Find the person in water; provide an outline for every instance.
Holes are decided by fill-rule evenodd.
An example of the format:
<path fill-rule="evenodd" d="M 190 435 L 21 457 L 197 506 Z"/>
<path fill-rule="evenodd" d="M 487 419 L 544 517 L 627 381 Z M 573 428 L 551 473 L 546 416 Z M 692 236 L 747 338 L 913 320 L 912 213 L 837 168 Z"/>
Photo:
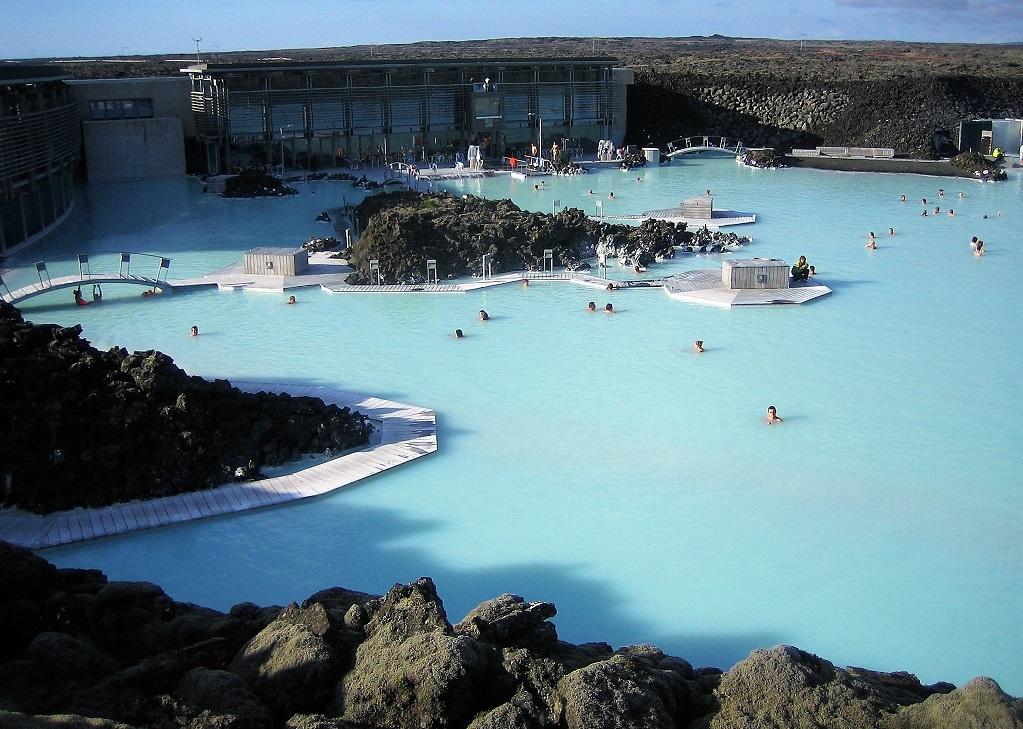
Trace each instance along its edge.
<path fill-rule="evenodd" d="M 596 306 L 595 302 L 591 301 L 587 304 L 587 310 L 590 312 L 595 312 L 596 310 Z"/>
<path fill-rule="evenodd" d="M 873 250 L 877 249 L 876 241 L 874 238 L 870 238 L 866 244 L 865 248 Z"/>
<path fill-rule="evenodd" d="M 977 247 L 978 240 L 979 240 L 977 236 L 973 236 L 971 239 L 969 246 L 974 249 Z"/>
<path fill-rule="evenodd" d="M 199 335 L 199 329 L 197 325 L 193 325 L 190 330 L 190 336 L 195 337 Z"/>
<path fill-rule="evenodd" d="M 610 292 L 614 290 L 614 287 L 612 283 L 609 283 L 606 288 L 606 291 Z"/>
<path fill-rule="evenodd" d="M 907 200 L 907 196 L 904 194 L 903 193 L 900 197 L 900 202 L 906 202 Z"/>
<path fill-rule="evenodd" d="M 895 236 L 896 234 L 895 229 L 892 227 L 891 226 L 888 230 L 888 235 L 891 236 Z"/>
<path fill-rule="evenodd" d="M 925 209 L 924 209 L 921 214 L 921 216 L 926 217 L 928 216 L 928 211 Z"/>
<path fill-rule="evenodd" d="M 612 314 L 614 313 L 613 305 L 611 303 L 607 303 L 604 309 L 605 313 Z"/>
<path fill-rule="evenodd" d="M 296 297 L 293 295 L 291 295 L 286 303 L 289 305 L 293 305 L 297 303 Z"/>
<path fill-rule="evenodd" d="M 791 276 L 794 281 L 806 280 L 809 276 L 809 265 L 807 262 L 805 255 L 801 255 L 795 264 L 791 268 Z"/>
<path fill-rule="evenodd" d="M 101 287 L 98 285 L 93 285 L 92 297 L 93 303 L 98 303 L 102 301 L 103 295 Z"/>
<path fill-rule="evenodd" d="M 815 266 L 811 265 L 809 267 L 809 276 L 811 277 L 815 276 L 816 273 Z"/>
<path fill-rule="evenodd" d="M 463 333 L 461 329 L 456 329 L 454 333 L 454 338 L 459 339 L 463 338 Z"/>
<path fill-rule="evenodd" d="M 984 242 L 982 241 L 978 241 L 976 247 L 974 251 L 974 255 L 978 257 L 983 256 L 985 253 Z"/>
<path fill-rule="evenodd" d="M 593 194 L 594 196 L 594 193 L 591 188 L 589 191 L 588 189 L 588 195 L 592 196 Z"/>
<path fill-rule="evenodd" d="M 615 195 L 614 195 L 613 191 L 609 193 L 609 199 L 615 199 Z"/>
<path fill-rule="evenodd" d="M 704 345 L 703 340 L 694 340 L 694 351 L 697 353 L 704 353 Z"/>
<path fill-rule="evenodd" d="M 954 217 L 955 214 L 953 209 L 949 209 L 948 216 L 950 217 Z"/>
<path fill-rule="evenodd" d="M 934 209 L 933 214 L 935 215 L 939 215 L 941 211 L 940 207 L 936 206 Z"/>
<path fill-rule="evenodd" d="M 524 278 L 522 284 L 524 288 L 529 286 L 529 279 L 527 278 L 525 280 Z"/>
<path fill-rule="evenodd" d="M 482 321 L 488 321 L 490 318 L 488 314 L 485 310 L 480 310 L 478 316 L 479 320 Z"/>
<path fill-rule="evenodd" d="M 939 197 L 944 197 L 944 190 L 940 188 L 939 187 L 938 193 Z"/>
<path fill-rule="evenodd" d="M 772 405 L 768 407 L 766 417 L 765 415 L 765 420 L 768 425 L 772 425 L 777 424 L 783 422 L 783 419 L 778 416 L 776 407 Z"/>
<path fill-rule="evenodd" d="M 876 241 L 876 237 L 874 232 L 870 231 L 868 236 L 870 241 Z"/>
<path fill-rule="evenodd" d="M 92 302 L 86 301 L 82 295 L 80 287 L 73 290 L 74 299 L 76 306 L 87 306 Z"/>

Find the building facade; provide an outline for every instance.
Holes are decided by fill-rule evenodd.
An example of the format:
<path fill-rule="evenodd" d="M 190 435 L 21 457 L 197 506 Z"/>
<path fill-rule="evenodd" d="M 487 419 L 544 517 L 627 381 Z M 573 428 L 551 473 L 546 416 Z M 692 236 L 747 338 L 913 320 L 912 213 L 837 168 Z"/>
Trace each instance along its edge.
<path fill-rule="evenodd" d="M 73 206 L 74 196 L 73 173 L 80 147 L 80 131 L 75 100 L 62 70 L 52 66 L 11 65 L 0 65 L 0 254 L 4 254 L 43 235 L 63 219 Z"/>
<path fill-rule="evenodd" d="M 186 77 L 147 77 L 143 78 L 78 80 L 69 82 L 74 92 L 83 134 L 83 154 L 87 179 L 91 182 L 132 180 L 184 175 L 186 170 L 186 140 L 194 138 L 195 132 L 190 106 L 190 83 Z"/>
<path fill-rule="evenodd" d="M 555 139 L 571 139 L 592 147 L 597 140 L 624 136 L 624 92 L 615 86 L 627 83 L 627 76 L 615 73 L 616 59 L 605 57 L 565 59 L 468 59 L 342 62 L 221 64 L 200 63 L 181 70 L 191 78 L 191 100 L 197 136 L 202 142 L 205 166 L 210 174 L 230 171 L 253 162 L 301 167 L 322 167 L 368 158 L 394 160 L 410 154 L 419 161 L 465 149 L 469 143 L 479 143 L 489 159 L 520 151 L 540 141 L 541 128 L 545 148 Z"/>

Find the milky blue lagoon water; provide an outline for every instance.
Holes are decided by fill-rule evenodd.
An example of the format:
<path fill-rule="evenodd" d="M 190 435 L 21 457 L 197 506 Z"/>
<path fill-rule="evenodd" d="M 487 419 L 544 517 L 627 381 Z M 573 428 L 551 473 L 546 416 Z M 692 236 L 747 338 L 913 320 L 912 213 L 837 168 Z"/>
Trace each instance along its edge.
<path fill-rule="evenodd" d="M 59 565 L 103 568 L 112 578 L 157 581 L 175 598 L 225 609 L 240 600 L 285 604 L 332 584 L 378 593 L 424 574 L 435 578 L 453 621 L 480 601 L 506 591 L 557 603 L 559 633 L 570 641 L 651 642 L 702 665 L 730 666 L 754 648 L 789 642 L 843 664 L 916 671 L 923 681 L 992 675 L 1012 694 L 1023 694 L 1023 549 L 1019 524 L 1023 506 L 1021 344 L 1023 253 L 1020 173 L 1001 185 L 943 178 L 740 168 L 729 159 L 709 157 L 633 173 L 610 171 L 547 181 L 545 191 L 505 178 L 452 186 L 547 211 L 555 200 L 593 210 L 592 188 L 608 213 L 666 207 L 710 187 L 719 207 L 757 212 L 761 222 L 738 230 L 756 237 L 744 256 L 807 257 L 835 293 L 805 307 L 702 308 L 672 301 L 658 290 L 606 292 L 565 283 L 510 286 L 460 296 L 331 295 L 309 288 L 291 308 L 281 295 L 206 291 L 141 300 L 136 289 L 108 287 L 103 305 L 75 310 L 68 290 L 37 298 L 23 307 L 30 320 L 82 324 L 94 345 L 163 350 L 190 372 L 232 378 L 328 384 L 437 409 L 440 453 L 326 498 L 46 552 Z M 227 200 L 202 195 L 195 180 L 84 187 L 75 216 L 65 230 L 8 265 L 76 251 L 148 250 L 173 256 L 172 277 L 190 277 L 240 259 L 240 251 L 259 245 L 292 245 L 329 227 L 311 222 L 316 212 L 357 194 L 339 183 L 314 183 L 293 199 Z M 720 256 L 683 257 L 651 269 L 650 275 L 720 265 Z M 920 197 L 957 211 L 956 217 L 920 218 Z M 615 316 L 584 312 L 586 301 L 615 302 Z M 776 404 L 785 424 L 769 428 L 760 419 L 768 404 Z M 967 246 L 971 235 L 982 236 L 991 252 L 978 260 Z M 878 251 L 863 248 L 869 230 L 879 233 Z M 689 349 L 697 337 L 708 344 L 703 356 Z M 493 314 L 486 324 L 473 318 L 480 307 Z M 458 326 L 467 332 L 462 342 L 448 336 Z"/>

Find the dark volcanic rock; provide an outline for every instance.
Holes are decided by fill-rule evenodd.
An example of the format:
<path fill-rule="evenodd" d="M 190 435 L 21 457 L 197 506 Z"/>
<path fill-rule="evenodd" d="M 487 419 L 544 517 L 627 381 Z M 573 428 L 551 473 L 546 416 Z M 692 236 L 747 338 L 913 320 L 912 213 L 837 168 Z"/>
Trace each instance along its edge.
<path fill-rule="evenodd" d="M 1023 700 L 1008 697 L 996 682 L 989 678 L 982 677 L 974 679 L 961 688 L 948 693 L 933 695 L 921 703 L 908 706 L 892 719 L 889 725 L 890 729 L 987 729 L 1023 729 Z"/>
<path fill-rule="evenodd" d="M 226 180 L 222 196 L 228 198 L 245 198 L 275 196 L 286 196 L 298 194 L 296 190 L 260 169 L 249 168 Z"/>
<path fill-rule="evenodd" d="M 716 693 L 720 708 L 710 725 L 715 729 L 766 729 L 776 727 L 790 727 L 794 729 L 871 729 L 882 725 L 900 707 L 888 694 L 878 690 L 867 681 L 835 666 L 828 661 L 790 646 L 781 646 L 768 650 L 757 650 L 725 675 Z"/>
<path fill-rule="evenodd" d="M 726 675 L 715 669 L 699 668 L 650 646 L 631 646 L 614 651 L 604 643 L 574 645 L 559 641 L 549 621 L 555 606 L 505 594 L 481 604 L 453 629 L 430 579 L 393 587 L 383 598 L 338 588 L 319 591 L 302 604 L 274 610 L 242 602 L 227 614 L 175 601 L 154 584 L 109 582 L 96 571 L 57 569 L 30 553 L 0 542 L 0 576 L 9 576 L 13 591 L 0 581 L 0 615 L 17 617 L 4 623 L 6 655 L 0 659 L 0 727 L 71 727 L 173 729 L 502 729 L 710 729 L 1023 729 L 1023 703 L 1004 694 L 992 679 L 977 679 L 958 690 L 948 684 L 922 685 L 913 674 L 837 668 L 825 660 L 788 646 L 755 652 Z"/>
<path fill-rule="evenodd" d="M 285 717 L 300 711 L 315 711 L 322 708 L 340 674 L 340 660 L 335 650 L 324 638 L 331 627 L 326 610 L 319 604 L 302 610 L 293 604 L 244 646 L 228 668 L 242 678 L 278 716 Z"/>
<path fill-rule="evenodd" d="M 623 652 L 607 660 L 598 662 L 569 673 L 557 684 L 561 725 L 569 729 L 675 729 L 676 721 L 689 714 L 687 707 L 690 690 L 682 674 L 673 666 L 662 668 L 642 654 L 638 656 Z"/>
<path fill-rule="evenodd" d="M 609 257 L 620 257 L 630 265 L 647 265 L 659 259 L 673 257 L 675 246 L 682 244 L 685 225 L 648 221 L 637 227 L 593 221 L 577 208 L 565 208 L 556 215 L 523 211 L 509 200 L 490 200 L 469 196 L 462 198 L 450 195 L 397 192 L 368 198 L 356 209 L 363 232 L 354 246 L 349 262 L 358 272 L 349 277 L 352 283 L 367 283 L 369 259 L 378 259 L 384 282 L 425 283 L 426 259 L 437 259 L 440 276 L 482 274 L 482 255 L 488 255 L 494 273 L 522 270 L 541 270 L 545 249 L 552 249 L 555 265 L 575 268 L 581 259 L 595 255 L 598 244 L 604 244 Z"/>
<path fill-rule="evenodd" d="M 154 351 L 131 354 L 120 348 L 101 353 L 80 337 L 80 327 L 62 328 L 25 322 L 16 308 L 0 302 L 0 419 L 4 424 L 4 454 L 0 464 L 0 482 L 7 486 L 0 495 L 0 503 L 41 512 L 169 495 L 257 477 L 261 467 L 282 464 L 304 453 L 346 449 L 366 443 L 371 426 L 363 416 L 313 398 L 263 393 L 244 394 L 224 381 L 210 381 L 186 375 L 167 355 Z M 12 575 L 15 590 L 32 577 Z"/>
<path fill-rule="evenodd" d="M 423 578 L 409 585 L 395 585 L 372 611 L 373 616 L 365 628 L 367 638 L 358 648 L 354 668 L 344 677 L 340 698 L 343 718 L 351 722 L 404 729 L 430 729 L 463 725 L 486 704 L 489 692 L 488 682 L 498 663 L 497 655 L 468 636 L 455 635 L 431 580 Z"/>
<path fill-rule="evenodd" d="M 174 697 L 201 711 L 207 711 L 219 715 L 231 715 L 237 718 L 236 725 L 241 729 L 266 729 L 272 725 L 272 717 L 268 710 L 237 674 L 226 671 L 203 668 L 195 668 L 186 673 L 178 683 L 173 693 Z"/>
<path fill-rule="evenodd" d="M 454 631 L 499 647 L 532 647 L 544 650 L 553 647 L 557 640 L 556 626 L 546 621 L 557 613 L 556 608 L 552 603 L 540 602 L 526 603 L 522 597 L 509 594 L 503 594 L 476 607 L 459 623 L 454 626 Z"/>

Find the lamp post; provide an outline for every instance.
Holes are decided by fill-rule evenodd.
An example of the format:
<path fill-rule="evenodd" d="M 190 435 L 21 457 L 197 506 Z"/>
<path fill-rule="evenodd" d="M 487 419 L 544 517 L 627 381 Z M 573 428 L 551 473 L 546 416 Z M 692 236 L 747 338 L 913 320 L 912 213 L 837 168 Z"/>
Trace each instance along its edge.
<path fill-rule="evenodd" d="M 542 167 L 543 155 L 543 145 L 542 122 L 542 117 L 539 112 L 528 112 L 528 116 L 534 116 L 538 119 L 539 125 L 539 138 L 538 151 L 540 162 L 537 167 Z"/>
<path fill-rule="evenodd" d="M 285 155 L 284 132 L 285 128 L 292 128 L 292 123 L 287 125 L 281 126 L 280 130 L 281 138 L 281 176 L 283 182 L 285 167 Z"/>

